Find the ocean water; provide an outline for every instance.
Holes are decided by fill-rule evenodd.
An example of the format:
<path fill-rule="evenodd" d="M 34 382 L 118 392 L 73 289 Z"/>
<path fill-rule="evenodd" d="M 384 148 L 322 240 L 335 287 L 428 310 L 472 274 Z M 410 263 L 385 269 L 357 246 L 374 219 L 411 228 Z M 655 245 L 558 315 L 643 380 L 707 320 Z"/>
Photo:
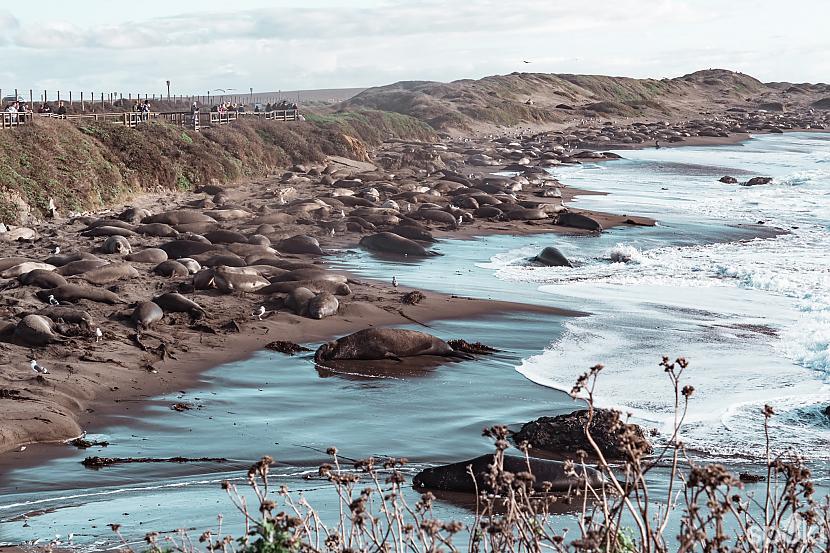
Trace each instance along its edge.
<path fill-rule="evenodd" d="M 794 134 L 781 137 L 763 136 L 742 144 L 715 148 L 686 148 L 622 152 L 626 160 L 557 170 L 557 176 L 566 183 L 610 194 L 580 198 L 575 205 L 594 209 L 651 214 L 659 219 L 659 229 L 614 234 L 615 242 L 556 240 L 563 251 L 579 264 L 575 269 L 528 267 L 524 260 L 534 253 L 532 246 L 499 253 L 479 267 L 490 269 L 506 282 L 535 282 L 543 293 L 580 304 L 594 316 L 566 322 L 566 332 L 543 353 L 524 360 L 518 370 L 536 383 L 568 391 L 579 374 L 595 362 L 606 363 L 597 391 L 600 404 L 622 408 L 642 422 L 666 433 L 671 425 L 673 398 L 666 394 L 668 379 L 656 365 L 661 355 L 685 356 L 692 362 L 683 379 L 697 389 L 688 413 L 682 439 L 703 457 L 757 459 L 763 456 L 764 437 L 760 414 L 763 404 L 771 404 L 778 414 L 772 421 L 772 436 L 777 448 L 792 447 L 808 459 L 830 460 L 830 419 L 822 412 L 830 403 L 830 137 L 825 134 Z M 759 224 L 788 231 L 780 236 L 724 241 L 699 240 L 698 229 L 736 223 Z M 754 174 L 775 177 L 773 185 L 754 187 L 721 184 L 716 179 L 729 173 L 743 180 Z"/>
<path fill-rule="evenodd" d="M 519 425 L 539 416 L 566 413 L 580 406 L 567 395 L 578 375 L 597 363 L 605 363 L 596 391 L 599 404 L 620 407 L 664 437 L 671 419 L 670 383 L 658 365 L 661 355 L 685 356 L 692 362 L 683 379 L 696 388 L 682 436 L 696 458 L 722 460 L 748 470 L 759 470 L 764 452 L 760 408 L 767 402 L 778 412 L 771 425 L 775 451 L 791 447 L 812 461 L 821 491 L 828 488 L 830 421 L 821 412 L 830 402 L 830 256 L 830 134 L 764 136 L 741 145 L 620 152 L 626 160 L 556 169 L 559 180 L 579 187 L 608 192 L 608 196 L 584 196 L 575 201 L 579 207 L 655 216 L 659 226 L 615 228 L 596 236 L 494 236 L 471 240 L 445 240 L 435 246 L 445 255 L 410 264 L 378 259 L 360 250 L 343 251 L 336 262 L 360 275 L 390 280 L 394 274 L 403 284 L 464 295 L 563 307 L 591 313 L 577 318 L 517 313 L 429 324 L 427 331 L 442 337 L 480 340 L 503 350 L 499 354 L 406 377 L 365 378 L 316 370 L 309 354 L 291 358 L 268 352 L 208 371 L 197 388 L 153 399 L 92 430 L 112 445 L 82 452 L 67 448 L 64 456 L 7 472 L 0 479 L 0 544 L 58 538 L 85 550 L 107 549 L 118 543 L 106 525 L 117 521 L 127 539 L 140 541 L 145 532 L 191 528 L 196 536 L 224 513 L 226 531 L 240 529 L 218 483 L 242 476 L 250 463 L 267 453 L 278 459 L 275 482 L 303 492 L 327 517 L 337 510 L 326 484 L 305 478 L 327 459 L 325 448 L 336 444 L 344 457 L 405 456 L 411 460 L 410 475 L 423 466 L 467 459 L 490 451 L 480 429 L 493 424 Z M 228 457 L 228 464 L 126 465 L 91 472 L 79 464 L 86 455 Z M 526 261 L 547 245 L 555 245 L 577 264 L 574 268 L 536 268 Z M 775 176 L 773 185 L 748 188 L 716 182 L 724 174 Z M 471 521 L 470 511 L 452 503 L 438 502 L 438 516 Z M 188 401 L 198 407 L 182 414 L 169 410 L 176 401 Z M 653 475 L 655 490 L 665 486 L 665 475 Z"/>

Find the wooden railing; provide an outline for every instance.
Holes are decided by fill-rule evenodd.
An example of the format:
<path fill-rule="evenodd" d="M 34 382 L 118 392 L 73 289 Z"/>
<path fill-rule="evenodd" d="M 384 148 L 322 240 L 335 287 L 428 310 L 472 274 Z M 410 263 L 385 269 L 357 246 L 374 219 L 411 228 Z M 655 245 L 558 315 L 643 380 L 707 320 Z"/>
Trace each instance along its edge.
<path fill-rule="evenodd" d="M 53 113 L 44 114 L 28 112 L 0 112 L 0 129 L 15 127 L 28 124 L 35 118 L 54 118 L 80 122 L 85 121 L 103 121 L 120 124 L 134 128 L 145 122 L 155 120 L 163 120 L 173 124 L 197 130 L 206 126 L 220 126 L 236 121 L 242 116 L 260 117 L 267 120 L 284 121 L 296 121 L 302 119 L 298 110 L 274 110 L 266 112 L 238 112 L 234 111 L 220 112 L 199 111 L 197 118 L 191 112 L 124 112 L 57 115 Z"/>

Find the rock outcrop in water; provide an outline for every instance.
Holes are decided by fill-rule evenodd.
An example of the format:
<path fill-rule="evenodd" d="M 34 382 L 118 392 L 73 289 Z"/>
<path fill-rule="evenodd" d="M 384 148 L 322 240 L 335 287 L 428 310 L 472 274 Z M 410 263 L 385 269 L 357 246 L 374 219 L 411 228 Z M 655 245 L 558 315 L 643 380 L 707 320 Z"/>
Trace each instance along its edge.
<path fill-rule="evenodd" d="M 585 429 L 589 415 L 589 410 L 580 410 L 569 414 L 552 417 L 543 417 L 525 424 L 513 437 L 517 445 L 526 442 L 534 449 L 554 454 L 572 456 L 581 450 L 593 455 L 594 449 L 586 437 Z M 629 450 L 650 454 L 653 449 L 640 426 L 623 422 L 617 410 L 596 409 L 589 428 L 592 437 L 602 454 L 609 459 L 622 459 L 629 456 Z"/>

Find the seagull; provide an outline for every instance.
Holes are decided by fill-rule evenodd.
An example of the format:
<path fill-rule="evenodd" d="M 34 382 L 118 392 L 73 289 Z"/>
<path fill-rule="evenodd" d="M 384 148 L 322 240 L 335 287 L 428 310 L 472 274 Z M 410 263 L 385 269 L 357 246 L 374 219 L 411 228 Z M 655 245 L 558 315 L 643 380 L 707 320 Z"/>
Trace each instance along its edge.
<path fill-rule="evenodd" d="M 264 306 L 260 306 L 258 310 L 252 314 L 257 318 L 257 320 L 261 321 L 266 312 L 266 310 Z"/>
<path fill-rule="evenodd" d="M 103 336 L 103 334 L 100 328 L 98 327 L 96 327 L 95 332 L 96 339 L 96 343 L 100 342 Z"/>
<path fill-rule="evenodd" d="M 33 371 L 39 374 L 49 374 L 49 370 L 44 367 L 38 364 L 37 360 L 32 359 L 31 362 L 31 367 Z"/>
<path fill-rule="evenodd" d="M 532 62 L 525 60 L 523 60 L 523 63 L 528 64 L 532 63 Z"/>
<path fill-rule="evenodd" d="M 48 298 L 50 305 L 55 306 L 57 306 L 61 304 L 56 299 L 54 295 L 49 295 L 49 298 Z"/>
<path fill-rule="evenodd" d="M 396 288 L 398 287 L 398 282 L 396 276 L 393 276 L 392 281 L 392 286 Z"/>
<path fill-rule="evenodd" d="M 54 248 L 53 255 L 59 255 L 61 251 L 61 248 L 58 246 L 57 246 Z"/>

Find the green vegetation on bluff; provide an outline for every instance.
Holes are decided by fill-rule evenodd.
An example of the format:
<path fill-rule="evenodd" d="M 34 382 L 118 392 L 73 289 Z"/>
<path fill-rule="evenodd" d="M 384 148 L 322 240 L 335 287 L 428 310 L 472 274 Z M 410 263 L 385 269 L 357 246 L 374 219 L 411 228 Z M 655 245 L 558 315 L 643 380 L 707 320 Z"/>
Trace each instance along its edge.
<path fill-rule="evenodd" d="M 296 163 L 320 162 L 328 155 L 338 155 L 361 159 L 367 158 L 367 148 L 379 145 L 386 137 L 429 141 L 435 133 L 422 122 L 401 114 L 384 114 L 366 111 L 312 117 L 310 122 L 286 123 L 247 118 L 230 125 L 194 132 L 166 123 L 147 123 L 135 129 L 108 123 L 88 123 L 79 125 L 59 120 L 38 121 L 33 125 L 0 131 L 0 223 L 17 223 L 30 213 L 36 217 L 47 213 L 50 198 L 61 212 L 99 209 L 145 191 L 170 189 L 184 191 L 209 182 L 229 183 L 265 175 L 270 171 Z"/>

